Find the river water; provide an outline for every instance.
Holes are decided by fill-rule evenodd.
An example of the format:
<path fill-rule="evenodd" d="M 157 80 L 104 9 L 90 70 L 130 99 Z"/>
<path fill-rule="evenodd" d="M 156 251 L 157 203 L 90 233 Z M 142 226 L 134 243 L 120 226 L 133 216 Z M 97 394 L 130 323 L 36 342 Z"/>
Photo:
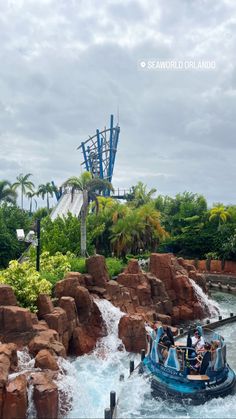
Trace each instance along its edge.
<path fill-rule="evenodd" d="M 229 396 L 223 399 L 214 399 L 200 406 L 195 406 L 184 404 L 175 404 L 161 400 L 152 399 L 150 392 L 150 384 L 142 375 L 134 374 L 129 379 L 129 363 L 132 358 L 138 365 L 140 357 L 117 349 L 121 343 L 117 336 L 118 323 L 122 313 L 107 301 L 98 301 L 98 304 L 108 328 L 109 335 L 101 340 L 95 351 L 88 355 L 82 356 L 71 362 L 63 361 L 63 367 L 68 375 L 60 381 L 59 385 L 73 397 L 72 408 L 67 418 L 104 418 L 104 409 L 109 406 L 109 392 L 114 389 L 119 397 L 118 410 L 118 418 L 126 419 L 133 418 L 236 418 L 236 396 Z M 217 330 L 224 336 L 227 343 L 227 356 L 229 364 L 236 370 L 236 358 L 235 354 L 236 336 L 236 323 Z M 232 312 L 236 302 L 236 296 L 215 292 L 211 294 L 213 301 L 217 302 L 223 317 Z M 120 374 L 124 374 L 125 378 L 123 382 L 119 380 Z"/>

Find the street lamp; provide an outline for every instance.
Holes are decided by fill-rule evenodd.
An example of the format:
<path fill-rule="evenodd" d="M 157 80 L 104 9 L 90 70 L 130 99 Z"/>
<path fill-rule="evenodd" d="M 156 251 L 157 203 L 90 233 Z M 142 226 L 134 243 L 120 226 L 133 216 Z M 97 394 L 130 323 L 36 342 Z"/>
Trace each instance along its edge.
<path fill-rule="evenodd" d="M 34 245 L 36 248 L 36 270 L 39 271 L 40 271 L 40 219 L 37 219 L 36 222 L 36 234 L 35 231 L 31 230 L 30 230 L 26 236 L 23 229 L 18 229 L 16 230 L 17 238 L 19 241 L 23 241 L 30 244 Z"/>

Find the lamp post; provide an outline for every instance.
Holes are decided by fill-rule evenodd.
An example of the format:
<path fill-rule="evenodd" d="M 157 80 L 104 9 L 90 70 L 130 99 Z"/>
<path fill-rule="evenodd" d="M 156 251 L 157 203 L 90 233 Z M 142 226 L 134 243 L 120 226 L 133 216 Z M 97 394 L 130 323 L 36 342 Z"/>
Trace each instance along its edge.
<path fill-rule="evenodd" d="M 36 231 L 37 239 L 36 248 L 36 269 L 39 273 L 40 269 L 40 236 L 41 230 L 40 219 L 37 219 L 36 222 Z"/>

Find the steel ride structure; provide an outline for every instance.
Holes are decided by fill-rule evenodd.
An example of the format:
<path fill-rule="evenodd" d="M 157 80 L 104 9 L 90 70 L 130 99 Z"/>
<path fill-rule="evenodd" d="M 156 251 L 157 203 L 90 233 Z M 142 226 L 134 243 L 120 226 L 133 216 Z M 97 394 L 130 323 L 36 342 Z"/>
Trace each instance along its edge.
<path fill-rule="evenodd" d="M 110 182 L 112 182 L 113 173 L 116 155 L 119 138 L 120 130 L 118 123 L 114 127 L 114 117 L 112 114 L 110 117 L 110 127 L 102 130 L 97 129 L 95 134 L 91 137 L 91 136 L 86 140 L 81 142 L 77 149 L 81 149 L 83 156 L 84 161 L 82 162 L 82 166 L 91 173 L 93 177 L 97 177 L 108 180 Z M 104 192 L 104 196 L 110 196 L 110 192 L 111 191 L 107 190 Z"/>

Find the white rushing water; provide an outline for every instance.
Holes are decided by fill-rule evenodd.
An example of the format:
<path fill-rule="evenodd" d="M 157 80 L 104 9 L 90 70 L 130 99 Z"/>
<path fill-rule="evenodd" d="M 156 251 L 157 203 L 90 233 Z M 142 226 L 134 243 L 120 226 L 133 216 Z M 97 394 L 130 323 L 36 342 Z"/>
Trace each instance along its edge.
<path fill-rule="evenodd" d="M 107 328 L 108 334 L 105 338 L 100 339 L 94 351 L 90 354 L 79 357 L 70 364 L 73 369 L 73 373 L 71 370 L 70 376 L 74 380 L 73 389 L 73 409 L 68 415 L 69 418 L 104 418 L 104 409 L 109 406 L 110 391 L 116 391 L 118 395 L 124 383 L 119 380 L 120 374 L 124 374 L 127 377 L 129 373 L 129 361 L 136 358 L 135 354 L 130 354 L 125 351 L 118 350 L 119 347 L 123 347 L 121 340 L 118 337 L 118 324 L 120 319 L 124 314 L 117 308 L 108 301 L 104 300 L 97 300 L 96 302 L 101 312 Z"/>
<path fill-rule="evenodd" d="M 189 278 L 189 280 L 191 284 L 200 303 L 209 310 L 211 318 L 213 318 L 217 316 L 220 313 L 221 309 L 218 303 L 210 298 L 208 296 L 202 289 L 193 279 Z"/>

